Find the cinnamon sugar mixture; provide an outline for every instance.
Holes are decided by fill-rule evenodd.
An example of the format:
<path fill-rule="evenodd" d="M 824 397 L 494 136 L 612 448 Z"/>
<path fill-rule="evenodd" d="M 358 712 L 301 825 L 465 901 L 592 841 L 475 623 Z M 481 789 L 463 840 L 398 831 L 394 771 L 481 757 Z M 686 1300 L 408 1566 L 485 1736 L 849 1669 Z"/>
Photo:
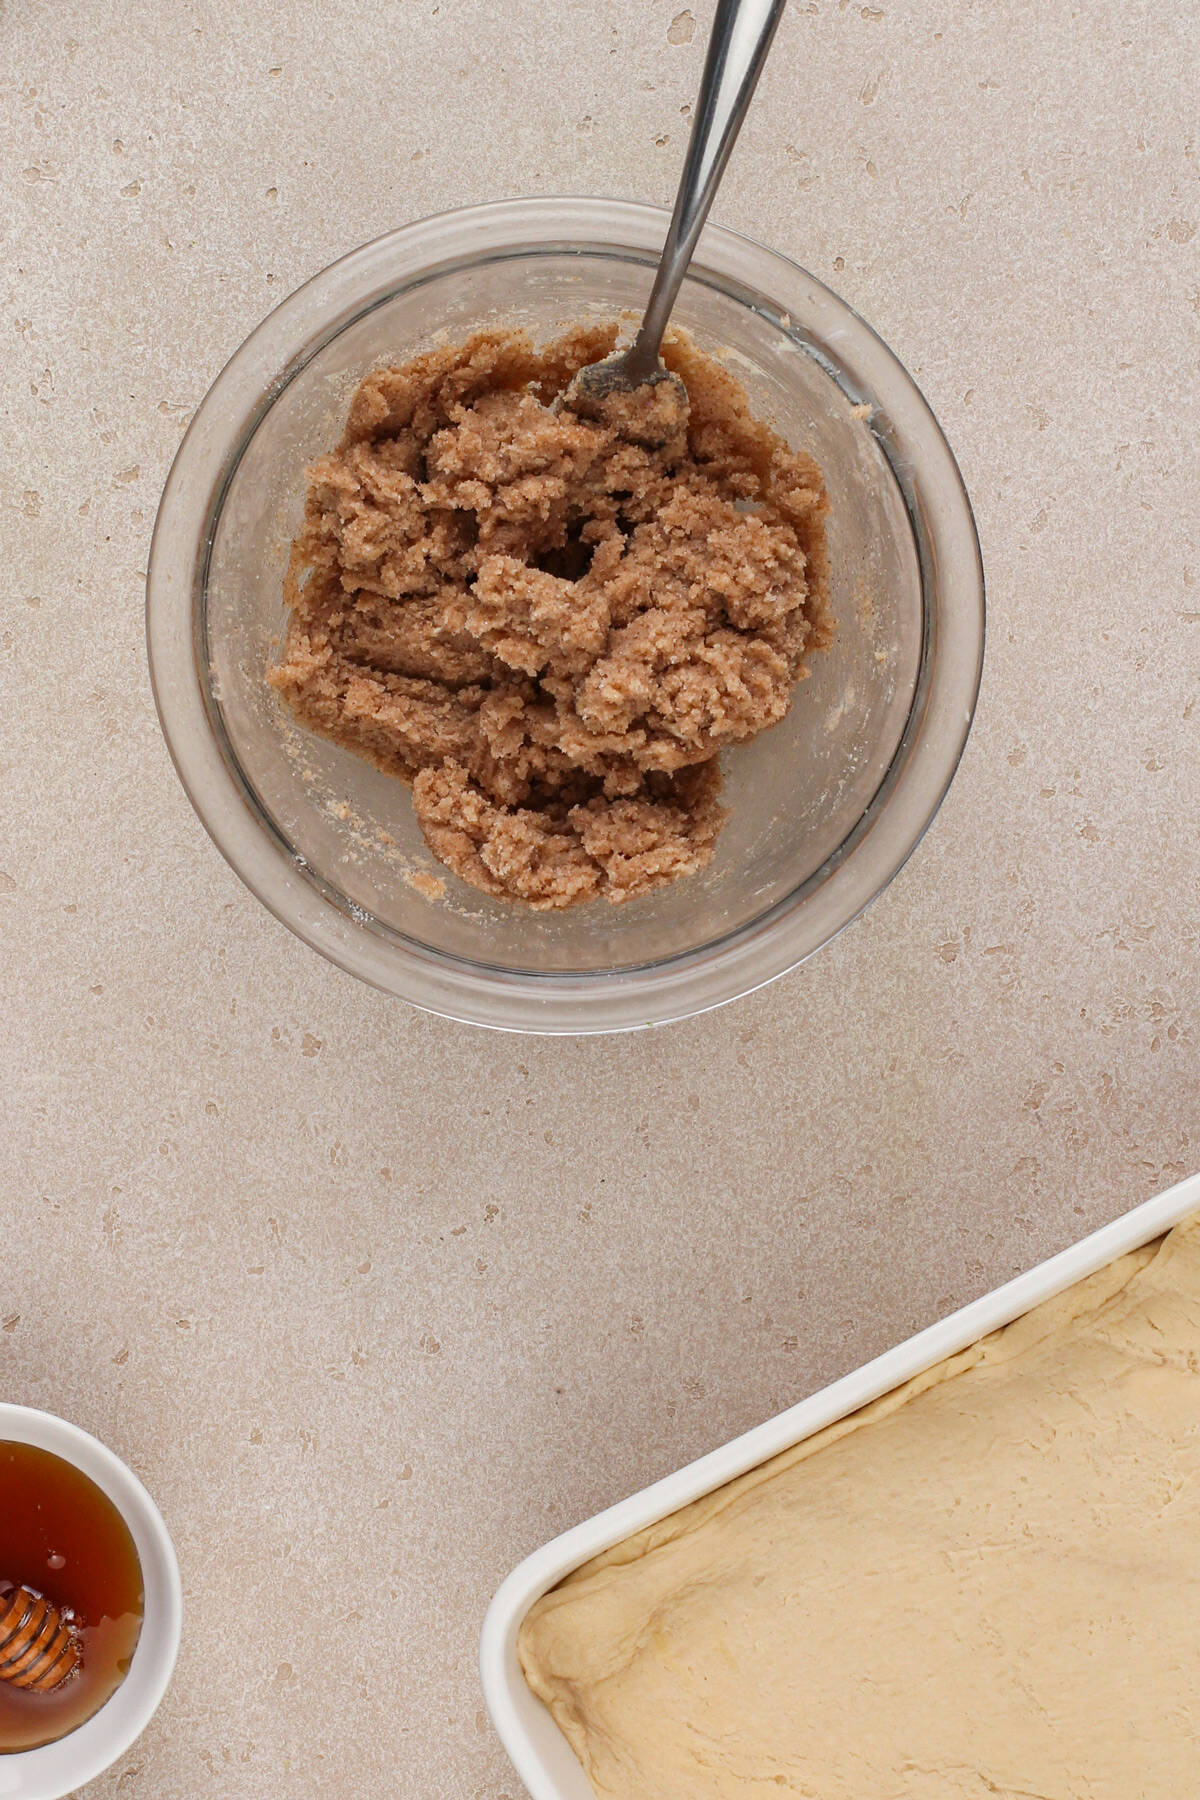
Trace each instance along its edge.
<path fill-rule="evenodd" d="M 612 348 L 616 326 L 578 329 L 538 351 L 523 332 L 488 331 L 367 376 L 354 397 L 341 444 L 309 468 L 306 510 L 287 576 L 288 634 L 268 677 L 301 722 L 411 783 L 417 819 L 432 851 L 452 872 L 483 892 L 547 910 L 602 896 L 619 903 L 707 864 L 724 820 L 718 754 L 782 719 L 811 653 L 829 644 L 823 482 L 817 465 L 751 416 L 745 394 L 731 375 L 679 335 L 664 356 L 686 385 L 686 402 L 672 383 L 611 400 L 587 417 L 570 405 L 570 376 Z"/>

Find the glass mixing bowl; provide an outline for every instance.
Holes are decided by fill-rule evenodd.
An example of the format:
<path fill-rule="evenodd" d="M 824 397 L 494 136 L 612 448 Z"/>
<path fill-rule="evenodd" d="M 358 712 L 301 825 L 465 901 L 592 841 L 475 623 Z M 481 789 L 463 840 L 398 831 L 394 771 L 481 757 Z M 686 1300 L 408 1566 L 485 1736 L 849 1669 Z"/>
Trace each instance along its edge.
<path fill-rule="evenodd" d="M 730 817 L 706 871 L 619 907 L 600 901 L 554 915 L 492 900 L 448 875 L 424 848 L 405 786 L 296 725 L 263 678 L 285 621 L 281 590 L 290 541 L 302 514 L 306 464 L 337 441 L 352 391 L 365 371 L 492 323 L 525 326 L 540 340 L 573 323 L 642 309 L 668 218 L 654 207 L 596 199 L 535 199 L 468 208 L 408 225 L 344 257 L 289 297 L 248 338 L 217 379 L 190 426 L 166 484 L 154 535 L 148 582 L 148 654 L 161 724 L 181 778 L 210 836 L 257 897 L 313 948 L 353 974 L 431 1011 L 484 1025 L 545 1032 L 590 1032 L 645 1026 L 696 1013 L 756 988 L 812 954 L 859 913 L 899 870 L 938 808 L 963 750 L 978 690 L 984 637 L 983 575 L 971 509 L 952 453 L 924 399 L 897 359 L 852 309 L 791 261 L 720 227 L 707 227 L 673 317 L 744 382 L 756 412 L 822 465 L 832 503 L 828 523 L 836 644 L 815 660 L 783 722 L 723 758 Z"/>

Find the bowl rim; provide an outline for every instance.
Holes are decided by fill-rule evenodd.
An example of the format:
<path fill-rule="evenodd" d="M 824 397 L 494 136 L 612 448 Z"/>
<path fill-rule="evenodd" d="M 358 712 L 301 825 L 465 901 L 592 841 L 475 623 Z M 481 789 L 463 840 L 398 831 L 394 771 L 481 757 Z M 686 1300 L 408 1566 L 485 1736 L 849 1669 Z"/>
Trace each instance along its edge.
<path fill-rule="evenodd" d="M 142 1626 L 125 1679 L 96 1713 L 62 1738 L 34 1749 L 0 1755 L 0 1795 L 6 1800 L 60 1800 L 102 1773 L 137 1740 L 160 1705 L 172 1676 L 180 1643 L 182 1619 L 182 1585 L 174 1546 L 158 1506 L 140 1480 L 114 1452 L 84 1429 L 44 1410 L 0 1401 L 0 1441 L 34 1445 L 65 1460 L 92 1480 L 111 1500 L 133 1536 L 144 1580 L 144 1612 Z"/>
<path fill-rule="evenodd" d="M 926 616 L 920 679 L 909 718 L 881 787 L 846 840 L 805 883 L 729 936 L 650 965 L 574 973 L 490 969 L 373 924 L 292 851 L 235 767 L 213 716 L 204 680 L 199 595 L 224 492 L 254 432 L 283 389 L 318 351 L 375 304 L 435 272 L 508 254 L 569 250 L 657 255 L 668 213 L 641 202 L 578 196 L 500 200 L 428 215 L 375 238 L 323 268 L 278 304 L 235 350 L 203 397 L 171 465 L 154 527 L 147 577 L 146 630 L 152 688 L 164 739 L 186 792 L 211 839 L 251 892 L 290 930 L 336 965 L 375 987 L 442 1016 L 498 1029 L 577 1034 L 644 1028 L 707 1011 L 776 979 L 832 940 L 895 878 L 930 826 L 959 765 L 977 703 L 985 645 L 985 591 L 978 534 L 962 475 L 932 410 L 902 363 L 862 317 L 798 263 L 725 226 L 706 224 L 693 263 L 694 276 L 756 297 L 782 316 L 801 309 L 777 297 L 788 282 L 805 296 L 807 325 L 785 327 L 809 353 L 813 318 L 855 345 L 857 370 L 871 375 L 860 394 L 838 379 L 848 398 L 887 399 L 869 421 L 908 510 L 926 594 L 930 586 L 954 599 Z"/>

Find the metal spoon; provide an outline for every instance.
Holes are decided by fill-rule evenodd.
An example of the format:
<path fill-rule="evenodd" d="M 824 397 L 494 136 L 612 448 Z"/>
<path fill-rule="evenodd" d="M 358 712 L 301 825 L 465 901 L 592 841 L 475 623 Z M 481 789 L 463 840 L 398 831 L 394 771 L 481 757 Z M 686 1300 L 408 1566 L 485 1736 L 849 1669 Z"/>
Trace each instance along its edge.
<path fill-rule="evenodd" d="M 717 0 L 691 135 L 672 217 L 645 314 L 635 339 L 627 349 L 577 371 L 567 397 L 572 407 L 581 411 L 611 395 L 671 381 L 686 400 L 682 382 L 662 365 L 660 352 L 663 334 L 746 112 L 787 0 Z"/>

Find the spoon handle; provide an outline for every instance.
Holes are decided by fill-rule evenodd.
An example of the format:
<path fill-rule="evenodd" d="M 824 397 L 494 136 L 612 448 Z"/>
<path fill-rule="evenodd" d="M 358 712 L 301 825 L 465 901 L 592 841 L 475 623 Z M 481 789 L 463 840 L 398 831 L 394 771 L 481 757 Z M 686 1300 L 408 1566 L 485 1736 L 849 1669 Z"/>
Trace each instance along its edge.
<path fill-rule="evenodd" d="M 656 366 L 663 333 L 750 101 L 787 0 L 718 0 L 690 137 L 672 219 L 644 318 L 629 355 L 630 364 L 648 375 Z"/>

